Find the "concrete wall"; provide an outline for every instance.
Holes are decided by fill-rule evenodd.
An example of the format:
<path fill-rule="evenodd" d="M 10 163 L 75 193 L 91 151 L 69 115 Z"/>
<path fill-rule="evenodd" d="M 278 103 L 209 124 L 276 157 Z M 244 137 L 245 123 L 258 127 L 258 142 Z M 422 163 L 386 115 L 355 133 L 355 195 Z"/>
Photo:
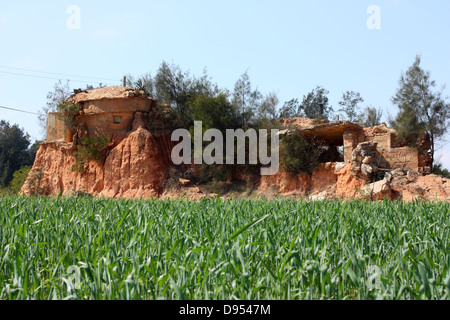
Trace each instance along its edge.
<path fill-rule="evenodd" d="M 65 126 L 63 121 L 58 118 L 57 113 L 49 113 L 47 117 L 47 135 L 46 139 L 48 142 L 59 141 L 63 141 L 65 138 Z"/>
<path fill-rule="evenodd" d="M 89 101 L 82 103 L 83 111 L 85 115 L 92 114 L 102 113 L 109 112 L 120 112 L 124 111 L 133 112 L 139 111 L 144 112 L 149 112 L 151 108 L 153 101 L 149 99 L 133 98 L 126 98 L 128 99 L 99 100 Z"/>
<path fill-rule="evenodd" d="M 382 159 L 380 159 L 379 163 L 384 163 L 384 165 L 390 169 L 405 168 L 410 168 L 418 171 L 419 165 L 419 156 L 417 148 L 405 147 L 393 148 L 395 144 L 395 135 L 391 132 L 377 132 L 374 129 L 372 134 L 366 135 L 365 140 L 377 142 L 377 151 L 379 152 Z"/>
<path fill-rule="evenodd" d="M 379 151 L 393 147 L 392 146 L 392 134 L 388 133 L 388 134 L 379 135 L 375 135 L 372 137 L 366 137 L 366 141 L 372 141 L 377 142 L 377 148 Z"/>
<path fill-rule="evenodd" d="M 376 162 L 379 167 L 389 169 L 406 168 L 410 168 L 415 170 L 419 170 L 419 156 L 417 148 L 404 147 L 398 148 L 393 148 L 395 137 L 392 132 L 374 132 L 363 134 L 353 131 L 349 131 L 344 133 L 344 158 L 345 162 L 352 162 L 352 153 L 359 143 L 372 141 L 377 143 L 377 149 L 379 156 Z"/>
<path fill-rule="evenodd" d="M 354 131 L 348 131 L 343 134 L 344 149 L 344 161 L 348 163 L 352 163 L 352 153 L 359 143 L 364 142 L 364 136 L 365 135 L 360 132 Z"/>
<path fill-rule="evenodd" d="M 112 140 L 119 142 L 128 135 L 132 128 L 132 123 L 134 118 L 135 112 L 139 111 L 147 113 L 150 111 L 154 101 L 150 99 L 136 98 L 129 98 L 125 99 L 106 99 L 80 102 L 83 114 L 77 117 L 80 129 L 80 137 L 86 135 L 93 137 L 99 134 L 104 134 Z M 56 113 L 49 113 L 47 120 L 47 141 L 65 141 L 65 127 L 63 121 L 59 120 Z"/>
<path fill-rule="evenodd" d="M 417 148 L 403 147 L 399 148 L 389 148 L 381 151 L 380 153 L 383 158 L 389 163 L 390 169 L 405 168 L 411 168 L 409 169 L 419 170 L 419 161 L 418 152 Z"/>
<path fill-rule="evenodd" d="M 129 112 L 124 111 L 120 112 L 112 112 L 88 115 L 85 115 L 77 117 L 77 120 L 81 127 L 87 130 L 87 134 L 92 138 L 99 134 L 102 134 L 108 137 L 112 140 L 116 138 L 115 140 L 120 140 L 126 137 L 126 136 L 131 130 L 132 122 L 134 118 L 134 112 Z M 117 123 L 120 118 L 120 123 Z"/>

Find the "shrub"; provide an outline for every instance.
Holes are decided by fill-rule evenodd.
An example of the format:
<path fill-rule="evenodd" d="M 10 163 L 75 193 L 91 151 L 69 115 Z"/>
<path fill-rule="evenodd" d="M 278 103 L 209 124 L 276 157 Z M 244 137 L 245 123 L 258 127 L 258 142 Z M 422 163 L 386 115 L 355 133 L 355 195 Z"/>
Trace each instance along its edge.
<path fill-rule="evenodd" d="M 75 162 L 72 167 L 72 171 L 76 171 L 81 173 L 84 172 L 85 165 L 87 161 L 92 160 L 100 162 L 104 162 L 108 149 L 110 142 L 109 138 L 101 134 L 95 137 L 91 138 L 87 136 L 81 139 L 81 143 L 77 146 L 77 150 L 74 154 L 75 158 Z"/>
<path fill-rule="evenodd" d="M 281 140 L 281 164 L 283 169 L 287 172 L 294 174 L 306 173 L 311 174 L 319 166 L 319 158 L 323 151 L 320 147 L 320 143 L 316 141 L 307 141 L 298 133 L 293 133 L 292 135 L 288 135 Z"/>
<path fill-rule="evenodd" d="M 441 176 L 445 178 L 449 178 L 450 180 L 450 173 L 448 169 L 443 168 L 442 164 L 439 163 L 435 165 L 433 169 L 433 174 Z"/>
<path fill-rule="evenodd" d="M 75 130 L 77 125 L 76 117 L 78 114 L 80 110 L 80 105 L 77 104 L 71 101 L 66 101 L 62 103 L 60 103 L 57 107 L 57 111 L 59 112 L 58 117 L 60 120 L 64 121 L 65 127 L 66 129 Z"/>
<path fill-rule="evenodd" d="M 26 180 L 31 169 L 31 167 L 29 166 L 25 166 L 20 169 L 14 172 L 13 177 L 13 179 L 10 184 L 10 188 L 12 193 L 14 194 L 18 194 Z"/>

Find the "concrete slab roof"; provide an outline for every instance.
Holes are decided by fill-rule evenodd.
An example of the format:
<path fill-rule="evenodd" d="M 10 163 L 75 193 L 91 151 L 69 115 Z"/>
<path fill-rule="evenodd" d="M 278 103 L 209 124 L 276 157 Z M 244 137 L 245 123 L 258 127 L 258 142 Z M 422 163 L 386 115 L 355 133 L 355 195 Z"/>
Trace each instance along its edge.
<path fill-rule="evenodd" d="M 140 90 L 136 90 L 132 88 L 119 86 L 113 86 L 109 87 L 88 90 L 77 93 L 73 95 L 67 99 L 76 103 L 80 103 L 89 101 L 102 100 L 127 99 L 132 98 L 151 99 L 146 95 L 144 91 Z"/>

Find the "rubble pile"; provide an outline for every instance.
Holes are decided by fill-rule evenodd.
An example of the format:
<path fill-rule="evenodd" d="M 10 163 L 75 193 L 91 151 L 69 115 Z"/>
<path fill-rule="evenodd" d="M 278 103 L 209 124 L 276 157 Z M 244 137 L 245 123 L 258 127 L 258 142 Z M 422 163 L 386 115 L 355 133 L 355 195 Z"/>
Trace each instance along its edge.
<path fill-rule="evenodd" d="M 359 143 L 352 153 L 351 171 L 351 175 L 360 177 L 364 179 L 371 180 L 373 174 L 378 172 L 377 159 L 378 158 L 377 151 L 377 142 L 371 141 L 367 142 Z"/>

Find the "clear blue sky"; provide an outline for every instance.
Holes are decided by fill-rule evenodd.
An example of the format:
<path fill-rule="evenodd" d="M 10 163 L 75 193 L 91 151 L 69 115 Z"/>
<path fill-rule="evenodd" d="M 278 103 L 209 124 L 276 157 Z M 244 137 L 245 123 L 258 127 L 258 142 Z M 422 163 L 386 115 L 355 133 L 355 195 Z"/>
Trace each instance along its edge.
<path fill-rule="evenodd" d="M 400 76 L 413 62 L 417 54 L 422 54 L 422 68 L 429 70 L 439 86 L 446 84 L 450 86 L 450 0 L 421 1 L 407 0 L 360 0 L 276 1 L 252 0 L 202 1 L 198 0 L 172 1 L 10 1 L 0 0 L 0 105 L 36 112 L 46 103 L 46 96 L 57 80 L 13 75 L 4 72 L 22 73 L 50 77 L 66 77 L 4 68 L 9 67 L 84 76 L 82 78 L 68 77 L 82 82 L 70 82 L 73 88 L 84 87 L 88 82 L 87 76 L 114 79 L 118 81 L 102 81 L 116 86 L 124 74 L 140 75 L 150 71 L 154 74 L 162 61 L 173 62 L 199 76 L 206 66 L 210 76 L 222 87 L 231 89 L 241 74 L 248 70 L 252 83 L 264 93 L 276 91 L 282 103 L 293 98 L 300 98 L 318 84 L 330 91 L 330 103 L 336 107 L 343 91 L 350 90 L 359 91 L 367 104 L 383 108 L 386 121 L 388 112 L 394 116 L 398 110 L 389 101 L 395 90 Z M 20 125 L 35 139 L 43 138 L 36 117 L 32 115 L 0 109 L 0 118 Z M 381 11 L 381 30 L 367 28 L 367 7 L 377 5 Z M 70 30 L 66 25 L 70 15 L 66 10 L 71 4 L 80 7 L 81 29 Z M 446 144 L 439 154 L 446 167 L 450 169 L 450 144 Z M 449 87 L 444 94 L 450 95 Z"/>

